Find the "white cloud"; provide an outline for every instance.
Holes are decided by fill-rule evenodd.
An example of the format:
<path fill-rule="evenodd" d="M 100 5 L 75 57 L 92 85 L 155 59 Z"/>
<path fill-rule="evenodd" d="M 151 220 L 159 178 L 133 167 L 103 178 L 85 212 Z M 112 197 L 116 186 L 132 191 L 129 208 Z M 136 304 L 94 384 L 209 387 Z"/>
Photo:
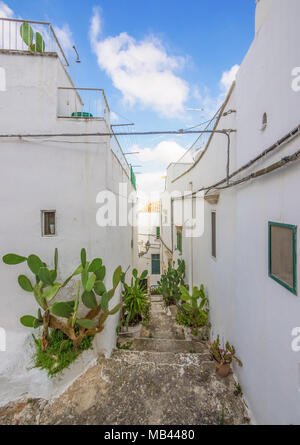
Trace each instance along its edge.
<path fill-rule="evenodd" d="M 113 111 L 110 112 L 110 117 L 111 121 L 116 122 L 119 120 L 119 116 Z"/>
<path fill-rule="evenodd" d="M 0 1 L 0 18 L 12 18 L 14 14 L 14 13 L 9 7 L 9 6 L 2 1 Z"/>
<path fill-rule="evenodd" d="M 240 67 L 239 65 L 235 65 L 228 71 L 224 71 L 220 82 L 220 89 L 227 93 L 231 86 L 234 81 L 235 81 L 237 73 Z"/>
<path fill-rule="evenodd" d="M 72 50 L 73 46 L 73 40 L 72 33 L 68 24 L 64 24 L 62 27 L 54 26 L 54 31 L 62 47 L 66 52 L 70 52 Z"/>
<path fill-rule="evenodd" d="M 102 31 L 102 21 L 100 13 L 100 9 L 99 7 L 95 7 L 94 9 L 93 7 L 93 15 L 91 19 L 89 34 L 90 40 L 92 44 L 93 45 L 97 45 L 97 40 Z"/>
<path fill-rule="evenodd" d="M 223 103 L 228 92 L 233 82 L 236 78 L 237 73 L 240 67 L 239 65 L 234 65 L 231 69 L 223 72 L 219 84 L 219 93 L 213 95 L 209 89 L 205 87 L 201 92 L 197 86 L 195 86 L 193 95 L 197 100 L 199 105 L 204 108 L 205 112 L 205 119 L 209 119 L 213 116 Z"/>
<path fill-rule="evenodd" d="M 100 36 L 102 25 L 99 9 L 94 9 L 90 30 L 90 38 L 92 49 L 97 56 L 99 67 L 107 73 L 116 88 L 120 90 L 127 105 L 133 105 L 138 104 L 145 108 L 151 109 L 164 116 L 173 117 L 183 112 L 184 104 L 188 97 L 189 91 L 189 86 L 183 79 L 176 75 L 175 71 L 182 68 L 186 61 L 181 57 L 169 56 L 162 44 L 158 39 L 152 36 L 138 42 L 126 32 L 101 40 Z"/>
<path fill-rule="evenodd" d="M 2 48 L 7 49 L 23 49 L 24 44 L 21 38 L 19 31 L 20 24 L 6 21 L 0 21 L 0 37 Z M 15 16 L 14 12 L 7 4 L 0 0 L 0 18 L 14 18 Z"/>
<path fill-rule="evenodd" d="M 143 201 L 141 202 L 147 202 L 152 201 L 159 200 L 159 194 L 164 191 L 165 185 L 165 179 L 162 178 L 165 175 L 165 171 L 156 171 L 154 172 L 150 172 L 137 175 L 137 184 L 139 196 Z"/>
<path fill-rule="evenodd" d="M 137 155 L 140 161 L 145 162 L 154 162 L 163 166 L 167 167 L 170 163 L 178 161 L 186 152 L 186 149 L 179 144 L 175 141 L 171 140 L 161 141 L 155 148 L 140 148 L 139 146 L 135 146 L 130 149 L 133 151 L 137 151 L 141 152 Z M 186 162 L 190 162 L 192 161 L 187 155 L 185 161 Z"/>

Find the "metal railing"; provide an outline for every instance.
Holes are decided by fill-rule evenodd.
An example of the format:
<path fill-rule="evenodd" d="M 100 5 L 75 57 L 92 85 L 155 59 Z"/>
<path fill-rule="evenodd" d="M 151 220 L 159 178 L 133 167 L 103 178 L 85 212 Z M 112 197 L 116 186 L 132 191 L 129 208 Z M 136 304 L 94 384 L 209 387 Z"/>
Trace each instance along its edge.
<path fill-rule="evenodd" d="M 0 50 L 23 51 L 29 51 L 33 53 L 41 53 L 46 52 L 53 53 L 57 53 L 64 65 L 69 66 L 68 61 L 61 46 L 53 29 L 51 24 L 47 22 L 32 21 L 9 18 L 0 18 Z"/>
<path fill-rule="evenodd" d="M 57 117 L 62 118 L 71 118 L 92 119 L 103 118 L 107 123 L 108 127 L 110 127 L 110 111 L 106 97 L 103 89 L 90 88 L 62 87 L 58 87 L 58 102 Z"/>
<path fill-rule="evenodd" d="M 110 145 L 111 149 L 119 161 L 129 179 L 131 178 L 131 170 L 118 140 L 110 126 L 110 109 L 103 89 L 91 88 L 59 87 L 58 90 L 58 102 L 57 117 L 64 119 L 83 119 L 88 120 L 103 119 L 107 122 L 108 127 L 112 134 Z"/>
<path fill-rule="evenodd" d="M 129 179 L 131 179 L 131 168 L 127 161 L 119 142 L 116 136 L 113 134 L 113 136 L 111 136 L 111 149 L 116 156 L 120 162 L 121 165 L 125 171 Z M 111 132 L 114 133 L 112 129 Z"/>

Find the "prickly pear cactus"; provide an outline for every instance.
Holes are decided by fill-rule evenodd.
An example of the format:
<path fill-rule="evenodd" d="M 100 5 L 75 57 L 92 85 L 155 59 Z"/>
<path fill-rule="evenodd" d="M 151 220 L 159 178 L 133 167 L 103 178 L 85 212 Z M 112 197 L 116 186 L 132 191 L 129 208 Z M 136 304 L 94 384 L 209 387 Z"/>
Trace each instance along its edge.
<path fill-rule="evenodd" d="M 85 248 L 81 252 L 81 263 L 69 277 L 64 282 L 57 282 L 58 252 L 55 248 L 54 259 L 54 269 L 49 268 L 38 256 L 32 254 L 28 257 L 12 254 L 8 254 L 3 257 L 3 262 L 8 265 L 16 265 L 27 262 L 28 267 L 35 279 L 35 283 L 25 275 L 20 275 L 17 280 L 21 288 L 26 292 L 32 293 L 39 307 L 37 318 L 30 315 L 23 316 L 20 321 L 25 327 L 36 328 L 43 326 L 43 344 L 47 349 L 48 328 L 59 329 L 73 341 L 74 346 L 79 347 L 85 337 L 95 335 L 103 330 L 105 321 L 109 316 L 117 313 L 123 307 L 121 303 L 109 309 L 109 302 L 113 297 L 123 275 L 121 265 L 116 269 L 113 275 L 113 287 L 107 291 L 103 281 L 107 272 L 100 258 L 94 259 L 90 264 L 87 260 Z M 52 302 L 58 294 L 72 279 L 79 276 L 75 300 L 68 301 Z M 81 297 L 82 304 L 89 310 L 84 317 L 78 317 L 78 311 Z"/>
<path fill-rule="evenodd" d="M 33 42 L 34 34 L 34 32 L 30 24 L 26 22 L 24 22 L 20 27 L 20 33 L 21 37 L 24 42 L 28 47 L 30 51 L 35 52 L 44 52 L 45 50 L 45 43 L 43 38 L 41 34 L 38 32 L 35 33 L 35 42 Z"/>

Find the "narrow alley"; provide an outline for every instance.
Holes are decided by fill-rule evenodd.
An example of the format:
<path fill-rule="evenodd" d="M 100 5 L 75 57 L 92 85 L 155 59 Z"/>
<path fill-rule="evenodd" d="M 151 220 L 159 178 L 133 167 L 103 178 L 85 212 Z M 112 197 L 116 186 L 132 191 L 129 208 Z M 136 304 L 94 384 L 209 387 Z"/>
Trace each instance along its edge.
<path fill-rule="evenodd" d="M 40 399 L 32 400 L 24 400 L 15 404 L 10 404 L 0 410 L 0 424 L 38 424 L 71 425 L 75 424 L 96 425 L 194 425 L 247 424 L 249 421 L 243 400 L 232 374 L 225 378 L 217 377 L 206 342 L 186 339 L 183 329 L 175 322 L 176 306 L 171 306 L 167 313 L 163 306 L 161 296 L 152 296 L 152 316 L 148 326 L 142 328 L 140 337 L 133 339 L 126 337 L 119 338 L 118 347 L 109 359 L 99 357 L 98 363 L 75 381 L 64 394 L 55 400 L 48 401 Z"/>

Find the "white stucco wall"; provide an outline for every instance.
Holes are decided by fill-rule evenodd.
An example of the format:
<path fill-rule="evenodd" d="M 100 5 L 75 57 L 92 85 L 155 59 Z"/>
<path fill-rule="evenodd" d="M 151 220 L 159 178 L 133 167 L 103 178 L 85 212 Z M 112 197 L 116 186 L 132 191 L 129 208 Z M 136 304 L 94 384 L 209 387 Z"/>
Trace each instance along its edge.
<path fill-rule="evenodd" d="M 86 137 L 79 138 L 71 137 L 46 138 L 36 139 L 31 138 L 0 140 L 0 200 L 2 208 L 0 226 L 1 256 L 10 252 L 26 256 L 35 253 L 52 265 L 54 249 L 59 249 L 59 279 L 65 279 L 80 263 L 80 249 L 86 247 L 88 258 L 101 257 L 107 269 L 106 286 L 111 289 L 113 271 L 120 265 L 125 269 L 133 263 L 133 250 L 131 244 L 133 237 L 133 227 L 99 227 L 96 222 L 96 213 L 100 206 L 95 200 L 99 192 L 107 189 L 113 191 L 118 198 L 120 181 L 128 184 L 128 193 L 132 191 L 131 183 L 120 163 L 110 148 L 109 137 Z M 0 53 L 0 65 L 6 72 L 6 91 L 0 91 L 0 133 L 26 134 L 41 133 L 82 133 L 109 132 L 104 119 L 82 120 L 57 118 L 57 87 L 72 85 L 59 59 L 54 56 L 46 56 Z M 45 373 L 38 370 L 27 372 L 29 360 L 28 351 L 32 331 L 21 326 L 18 319 L 25 314 L 36 314 L 37 306 L 32 295 L 23 292 L 16 281 L 19 274 L 31 275 L 26 265 L 6 266 L 0 261 L 1 297 L 0 327 L 5 328 L 7 335 L 7 352 L 0 352 L 0 405 L 25 393 L 33 396 L 50 397 L 59 393 L 96 358 L 99 351 L 109 354 L 115 345 L 116 337 L 115 330 L 118 320 L 118 315 L 109 318 L 103 332 L 96 337 L 94 351 L 88 353 L 65 373 L 60 383 L 50 384 Z M 41 237 L 41 210 L 56 210 L 57 235 L 53 237 Z M 111 304 L 117 304 L 121 295 L 119 288 Z M 68 296 L 74 295 L 74 283 L 69 286 Z"/>
<path fill-rule="evenodd" d="M 273 1 L 275 0 L 256 0 L 256 4 L 255 25 L 255 32 L 258 33 L 266 21 L 269 13 L 271 10 L 273 6 Z"/>
<path fill-rule="evenodd" d="M 260 424 L 300 424 L 299 359 L 299 353 L 291 351 L 292 329 L 299 325 L 300 299 L 268 277 L 268 221 L 274 221 L 300 226 L 300 213 L 297 193 L 300 178 L 299 163 L 294 164 L 256 180 L 221 192 L 219 203 L 214 205 L 205 202 L 204 209 L 205 228 L 203 236 L 193 241 L 193 262 L 190 253 L 190 239 L 183 238 L 183 257 L 186 261 L 188 278 L 193 266 L 194 285 L 205 284 L 210 301 L 213 338 L 218 334 L 235 345 L 238 355 L 244 363 L 243 368 L 233 367 L 237 376 L 252 414 L 252 420 Z M 300 63 L 298 45 L 300 34 L 298 19 L 300 12 L 300 3 L 296 0 L 285 2 L 274 0 L 261 28 L 240 68 L 232 95 L 226 108 L 238 111 L 222 118 L 218 128 L 233 128 L 238 132 L 231 135 L 231 171 L 244 164 L 296 127 L 300 122 L 300 94 L 292 90 L 292 69 Z M 225 177 L 226 161 L 226 140 L 223 136 L 215 135 L 208 150 L 198 165 L 188 174 L 174 183 L 168 178 L 169 190 L 188 190 L 192 181 L 194 191 L 203 186 L 208 186 Z M 243 172 L 242 176 L 269 165 L 298 150 L 300 141 L 298 137 Z M 217 259 L 211 257 L 211 210 L 217 213 Z M 268 116 L 268 127 L 262 132 L 262 118 L 265 111 Z M 298 277 L 300 272 L 298 261 L 297 269 Z M 296 250 L 299 256 L 299 243 Z"/>
<path fill-rule="evenodd" d="M 160 254 L 160 241 L 156 237 L 156 228 L 160 226 L 160 212 L 139 212 L 138 217 L 138 243 L 142 242 L 144 246 L 149 240 L 150 246 L 149 251 L 145 255 L 138 257 L 138 270 L 140 275 L 144 270 L 148 270 L 149 278 L 150 280 L 149 285 L 156 285 L 162 275 L 152 274 L 152 254 Z"/>

